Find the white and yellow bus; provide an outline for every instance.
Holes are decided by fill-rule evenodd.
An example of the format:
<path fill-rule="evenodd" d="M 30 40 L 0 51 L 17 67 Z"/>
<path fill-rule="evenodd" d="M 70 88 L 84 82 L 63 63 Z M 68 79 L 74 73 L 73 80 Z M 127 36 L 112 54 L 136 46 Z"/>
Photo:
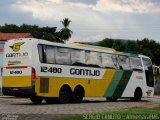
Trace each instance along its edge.
<path fill-rule="evenodd" d="M 154 81 L 153 76 L 152 63 L 149 57 L 141 55 L 132 55 L 127 53 L 117 52 L 113 49 L 109 49 L 107 48 L 73 44 L 71 45 L 56 43 L 51 42 L 43 40 L 31 38 L 27 38 L 23 39 L 16 39 L 6 42 L 4 49 L 4 54 L 3 83 L 3 94 L 6 95 L 22 97 L 29 97 L 34 104 L 41 103 L 43 99 L 48 103 L 54 102 L 55 98 L 61 103 L 66 103 L 70 102 L 79 103 L 83 101 L 83 97 L 105 97 L 109 100 L 113 101 L 119 98 L 130 98 L 136 100 L 141 100 L 142 97 L 152 97 L 154 92 Z"/>

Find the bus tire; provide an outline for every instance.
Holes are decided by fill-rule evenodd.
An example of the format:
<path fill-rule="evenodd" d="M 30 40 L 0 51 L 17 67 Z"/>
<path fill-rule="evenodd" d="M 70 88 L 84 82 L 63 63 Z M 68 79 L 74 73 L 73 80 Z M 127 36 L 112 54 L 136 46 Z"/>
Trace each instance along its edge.
<path fill-rule="evenodd" d="M 106 100 L 113 102 L 116 102 L 117 101 L 117 97 L 106 97 Z"/>
<path fill-rule="evenodd" d="M 71 93 L 69 87 L 65 86 L 61 87 L 59 94 L 59 98 L 58 99 L 59 103 L 64 104 L 69 102 L 71 97 Z"/>
<path fill-rule="evenodd" d="M 84 91 L 83 87 L 79 86 L 76 86 L 73 92 L 71 101 L 74 103 L 81 103 L 83 99 L 84 95 Z"/>
<path fill-rule="evenodd" d="M 30 99 L 33 103 L 34 104 L 40 104 L 43 100 L 43 98 L 39 97 L 31 97 Z"/>
<path fill-rule="evenodd" d="M 136 101 L 140 101 L 142 97 L 142 92 L 141 88 L 138 87 L 138 89 L 137 87 L 134 93 L 134 99 L 132 100 Z"/>

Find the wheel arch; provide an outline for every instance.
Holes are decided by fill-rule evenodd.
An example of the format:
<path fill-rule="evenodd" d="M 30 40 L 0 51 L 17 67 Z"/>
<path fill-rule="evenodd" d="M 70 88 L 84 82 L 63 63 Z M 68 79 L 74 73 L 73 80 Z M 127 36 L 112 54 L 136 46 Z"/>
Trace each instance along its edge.
<path fill-rule="evenodd" d="M 72 90 L 69 84 L 64 84 L 60 86 L 59 90 L 59 92 L 62 87 L 67 87 L 69 90 L 71 94 L 72 92 Z"/>

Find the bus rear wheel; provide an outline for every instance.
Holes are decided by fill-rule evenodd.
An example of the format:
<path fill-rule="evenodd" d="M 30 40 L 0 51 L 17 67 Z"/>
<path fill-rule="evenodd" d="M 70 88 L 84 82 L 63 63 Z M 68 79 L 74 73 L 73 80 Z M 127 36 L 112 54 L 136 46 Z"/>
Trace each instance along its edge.
<path fill-rule="evenodd" d="M 43 100 L 43 98 L 39 97 L 31 97 L 30 99 L 33 103 L 34 104 L 40 104 Z"/>
<path fill-rule="evenodd" d="M 82 87 L 78 86 L 74 89 L 74 92 L 73 92 L 71 101 L 74 103 L 81 103 L 83 99 L 84 95 L 84 91 Z"/>
<path fill-rule="evenodd" d="M 71 97 L 71 93 L 69 88 L 65 86 L 61 87 L 59 94 L 59 98 L 58 99 L 59 103 L 64 104 L 69 102 Z"/>

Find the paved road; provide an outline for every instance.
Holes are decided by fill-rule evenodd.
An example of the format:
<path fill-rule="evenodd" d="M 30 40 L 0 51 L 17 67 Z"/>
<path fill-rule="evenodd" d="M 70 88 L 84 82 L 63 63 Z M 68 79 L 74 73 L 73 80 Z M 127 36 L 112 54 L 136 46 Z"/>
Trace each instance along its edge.
<path fill-rule="evenodd" d="M 157 96 L 153 98 L 146 98 L 144 99 L 140 102 L 132 102 L 128 100 L 119 100 L 116 102 L 109 102 L 104 99 L 106 98 L 85 98 L 83 103 L 79 104 L 46 104 L 44 101 L 42 104 L 38 105 L 33 105 L 30 101 L 29 99 L 18 98 L 10 97 L 0 97 L 0 120 L 6 120 L 6 118 L 11 118 L 7 120 L 22 120 L 20 119 L 26 120 L 30 119 L 31 120 L 51 120 L 61 117 L 78 114 L 85 114 L 99 112 L 112 110 L 116 110 L 133 107 L 153 107 L 157 106 L 160 107 L 160 97 L 157 97 Z"/>

